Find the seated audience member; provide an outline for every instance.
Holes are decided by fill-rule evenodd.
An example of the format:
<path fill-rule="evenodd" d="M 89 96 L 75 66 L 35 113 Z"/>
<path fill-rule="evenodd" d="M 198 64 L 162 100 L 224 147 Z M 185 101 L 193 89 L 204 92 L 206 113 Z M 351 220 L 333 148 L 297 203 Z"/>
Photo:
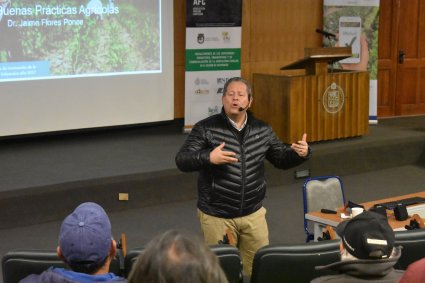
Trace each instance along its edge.
<path fill-rule="evenodd" d="M 228 282 L 216 256 L 203 241 L 195 237 L 188 236 L 173 230 L 163 233 L 150 241 L 145 250 L 141 253 L 132 267 L 132 270 L 129 276 L 129 282 L 138 283 L 155 283 L 159 282 L 174 283 L 224 283 Z"/>
<path fill-rule="evenodd" d="M 425 282 L 425 258 L 424 258 L 410 264 L 400 280 L 399 283 L 421 283 Z"/>
<path fill-rule="evenodd" d="M 340 272 L 340 274 L 319 277 L 313 280 L 312 283 L 323 282 L 397 282 L 403 274 L 403 271 L 393 269 L 401 254 L 401 247 L 394 247 L 395 238 L 394 233 L 385 216 L 370 211 L 366 211 L 349 220 L 342 222 L 336 227 L 336 231 L 341 239 L 341 261 L 325 266 L 316 267 L 317 270 L 328 270 Z"/>
<path fill-rule="evenodd" d="M 112 237 L 110 220 L 102 207 L 95 203 L 89 202 L 80 205 L 69 215 L 65 219 L 60 228 L 57 251 L 59 256 L 72 270 L 51 267 L 39 275 L 32 274 L 20 281 L 25 283 L 40 282 L 48 283 L 59 282 L 63 283 L 78 282 L 126 282 L 126 279 L 117 276 L 109 272 L 109 266 L 116 253 L 116 243 Z"/>

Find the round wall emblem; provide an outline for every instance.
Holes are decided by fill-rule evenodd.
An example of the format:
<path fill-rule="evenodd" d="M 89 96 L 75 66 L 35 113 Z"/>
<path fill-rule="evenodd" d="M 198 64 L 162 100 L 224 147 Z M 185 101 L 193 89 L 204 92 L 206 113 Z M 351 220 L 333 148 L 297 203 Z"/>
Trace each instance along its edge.
<path fill-rule="evenodd" d="M 342 108 L 344 104 L 344 93 L 341 87 L 335 83 L 333 82 L 325 91 L 322 98 L 322 102 L 325 109 L 328 113 L 335 113 L 339 112 Z"/>
<path fill-rule="evenodd" d="M 205 37 L 203 33 L 199 33 L 197 37 L 197 41 L 199 44 L 203 44 L 205 40 Z"/>

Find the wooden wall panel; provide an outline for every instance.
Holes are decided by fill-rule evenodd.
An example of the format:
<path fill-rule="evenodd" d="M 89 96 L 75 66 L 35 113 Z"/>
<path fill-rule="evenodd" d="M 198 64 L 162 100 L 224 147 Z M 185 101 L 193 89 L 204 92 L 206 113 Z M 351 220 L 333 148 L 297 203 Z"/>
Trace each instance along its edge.
<path fill-rule="evenodd" d="M 184 64 L 182 65 L 176 65 L 174 68 L 174 118 L 183 118 L 184 116 L 184 110 L 185 95 L 184 91 L 185 85 L 185 66 Z"/>
<path fill-rule="evenodd" d="M 174 0 L 173 5 L 174 13 L 174 17 L 173 21 L 174 25 L 174 119 L 184 118 L 184 102 L 185 72 L 185 36 L 186 34 L 185 29 L 186 24 L 185 20 L 186 16 L 186 0 Z"/>
<path fill-rule="evenodd" d="M 185 50 L 186 30 L 185 32 L 186 26 L 185 18 L 186 12 L 186 0 L 175 0 L 174 3 L 174 64 L 178 66 L 185 66 Z"/>
<path fill-rule="evenodd" d="M 400 102 L 404 107 L 404 104 L 414 104 L 416 101 L 416 82 L 418 79 L 417 77 L 418 73 L 416 68 L 404 68 L 402 73 L 401 71 L 399 75 L 398 76 L 398 82 L 402 85 L 399 87 L 406 91 L 405 95 L 401 96 L 400 97 Z"/>
<path fill-rule="evenodd" d="M 288 1 L 274 0 L 250 0 L 247 4 L 249 3 L 249 14 L 244 14 L 245 17 L 249 17 L 248 25 L 243 24 L 243 28 L 249 30 L 249 42 L 243 39 L 242 50 L 246 50 L 249 54 L 249 58 L 244 57 L 244 63 L 250 66 L 250 72 L 247 78 L 252 81 L 252 73 L 281 74 L 280 67 L 286 65 L 304 57 L 304 48 L 309 47 L 319 47 L 322 43 L 322 38 L 319 34 L 315 33 L 315 28 L 322 27 L 323 19 L 323 0 L 292 0 Z"/>
<path fill-rule="evenodd" d="M 419 4 L 418 13 L 419 17 L 417 46 L 418 50 L 418 62 L 419 60 L 418 67 L 418 76 L 419 78 L 417 84 L 417 89 L 418 87 L 417 94 L 418 96 L 416 101 L 422 106 L 422 110 L 425 106 L 425 1 L 421 0 Z M 425 111 L 422 111 L 423 114 Z"/>
<path fill-rule="evenodd" d="M 378 49 L 379 59 L 390 59 L 393 55 L 393 49 L 388 47 L 391 47 L 394 42 L 394 38 L 392 36 L 392 32 L 393 28 L 392 24 L 395 20 L 396 15 L 392 5 L 392 0 L 383 0 L 385 1 L 380 1 L 379 22 L 378 45 Z"/>
<path fill-rule="evenodd" d="M 396 94 L 395 87 L 397 63 L 395 59 L 397 56 L 396 35 L 395 35 L 397 27 L 397 13 L 396 15 L 397 8 L 393 0 L 381 0 L 380 5 L 378 47 L 378 72 L 377 76 L 378 80 L 377 111 L 378 117 L 385 117 L 394 116 L 395 112 L 395 106 Z"/>
<path fill-rule="evenodd" d="M 386 113 L 387 114 L 391 113 L 391 112 L 394 107 L 394 101 L 390 99 L 388 95 L 386 94 L 390 93 L 390 89 L 389 89 L 391 77 L 391 71 L 387 69 L 381 69 L 378 73 L 378 96 L 379 106 L 381 107 L 381 111 Z"/>
<path fill-rule="evenodd" d="M 421 99 L 422 71 L 425 67 L 425 55 L 424 48 L 421 44 L 425 35 L 425 27 L 424 23 L 425 19 L 425 0 L 421 0 L 403 1 L 399 0 L 400 9 L 398 9 L 400 16 L 398 26 L 398 49 L 404 51 L 405 55 L 403 63 L 399 63 L 397 67 L 396 94 L 397 92 L 396 105 L 396 115 L 404 116 L 407 115 L 425 115 L 425 104 Z"/>
<path fill-rule="evenodd" d="M 398 40 L 400 44 L 399 48 L 406 53 L 406 58 L 413 57 L 415 58 L 418 57 L 418 45 L 417 47 L 418 39 L 418 18 L 419 4 L 418 0 L 414 0 L 406 1 L 400 0 L 403 1 L 403 8 L 398 9 L 399 15 L 399 26 L 404 28 L 398 35 Z"/>
<path fill-rule="evenodd" d="M 422 103 L 425 103 L 425 67 L 424 67 L 420 69 L 420 76 L 421 76 L 419 80 L 419 94 L 420 96 L 418 100 Z M 423 65 L 425 66 L 425 61 Z"/>
<path fill-rule="evenodd" d="M 251 40 L 251 33 L 250 28 L 252 24 L 251 17 L 251 8 L 250 10 L 252 0 L 243 0 L 242 11 L 242 32 L 241 53 L 241 65 L 242 63 L 241 69 L 243 73 L 245 71 L 244 66 L 246 67 L 246 62 L 250 62 L 250 55 L 251 57 L 250 51 L 249 44 Z"/>
<path fill-rule="evenodd" d="M 420 15 L 419 24 L 419 30 L 418 43 L 417 41 L 419 51 L 418 51 L 420 59 L 421 58 L 425 58 L 425 18 L 424 20 L 425 14 L 425 3 L 423 0 L 420 4 L 418 11 L 419 15 Z"/>

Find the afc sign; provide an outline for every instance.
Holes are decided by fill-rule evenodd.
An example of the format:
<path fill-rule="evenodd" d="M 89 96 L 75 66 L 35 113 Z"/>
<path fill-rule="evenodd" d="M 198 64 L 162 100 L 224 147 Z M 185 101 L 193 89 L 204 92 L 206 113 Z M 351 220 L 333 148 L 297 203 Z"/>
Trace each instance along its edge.
<path fill-rule="evenodd" d="M 204 0 L 194 0 L 193 3 L 194 6 L 200 6 L 200 5 L 204 6 L 206 5 L 206 1 Z"/>

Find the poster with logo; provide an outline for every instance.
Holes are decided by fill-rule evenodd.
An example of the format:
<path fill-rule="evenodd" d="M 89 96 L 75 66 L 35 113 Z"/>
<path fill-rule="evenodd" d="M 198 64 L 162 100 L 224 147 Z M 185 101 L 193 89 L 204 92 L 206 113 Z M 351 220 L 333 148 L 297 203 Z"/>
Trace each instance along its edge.
<path fill-rule="evenodd" d="M 368 71 L 370 78 L 369 103 L 369 124 L 377 124 L 377 82 L 378 60 L 378 38 L 379 16 L 379 0 L 324 0 L 324 30 L 336 35 L 336 39 L 332 38 L 324 38 L 324 46 L 350 46 L 352 49 L 352 56 L 338 62 L 338 67 L 347 70 L 351 70 Z"/>
<path fill-rule="evenodd" d="M 221 100 L 224 83 L 230 78 L 236 76 L 240 76 L 241 38 L 242 0 L 187 0 L 186 23 L 186 49 L 185 98 L 185 130 L 189 131 L 196 122 L 209 116 L 220 113 L 222 105 Z"/>

